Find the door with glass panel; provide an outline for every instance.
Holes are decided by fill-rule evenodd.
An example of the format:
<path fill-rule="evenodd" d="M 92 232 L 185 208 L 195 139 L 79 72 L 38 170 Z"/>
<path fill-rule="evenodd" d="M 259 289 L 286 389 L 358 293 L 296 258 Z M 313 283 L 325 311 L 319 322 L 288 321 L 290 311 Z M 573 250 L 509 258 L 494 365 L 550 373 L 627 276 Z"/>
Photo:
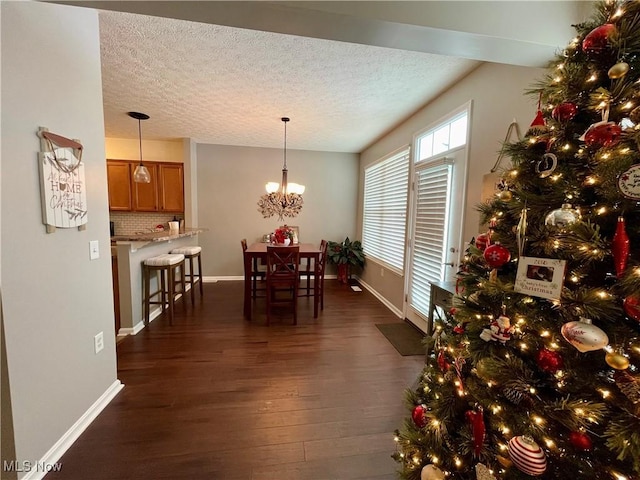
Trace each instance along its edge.
<path fill-rule="evenodd" d="M 454 282 L 460 258 L 465 197 L 468 124 L 469 110 L 468 106 L 436 126 L 419 133 L 414 138 L 414 156 L 411 170 L 412 186 L 412 196 L 408 238 L 407 273 L 405 291 L 405 316 L 422 331 L 429 333 L 428 319 L 430 303 L 430 288 L 432 282 Z"/>

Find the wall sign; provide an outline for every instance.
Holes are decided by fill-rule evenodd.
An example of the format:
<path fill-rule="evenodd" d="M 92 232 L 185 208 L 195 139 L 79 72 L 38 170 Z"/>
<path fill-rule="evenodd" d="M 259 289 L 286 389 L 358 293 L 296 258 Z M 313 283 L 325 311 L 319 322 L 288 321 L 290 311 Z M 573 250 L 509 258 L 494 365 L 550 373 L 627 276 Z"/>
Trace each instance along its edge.
<path fill-rule="evenodd" d="M 37 133 L 41 141 L 41 150 L 39 154 L 39 170 L 40 174 L 43 221 L 47 229 L 47 233 L 54 233 L 57 228 L 77 228 L 81 230 L 85 229 L 88 222 L 84 165 L 81 160 L 83 147 L 78 141 L 69 139 L 50 132 L 45 128 L 41 127 Z"/>

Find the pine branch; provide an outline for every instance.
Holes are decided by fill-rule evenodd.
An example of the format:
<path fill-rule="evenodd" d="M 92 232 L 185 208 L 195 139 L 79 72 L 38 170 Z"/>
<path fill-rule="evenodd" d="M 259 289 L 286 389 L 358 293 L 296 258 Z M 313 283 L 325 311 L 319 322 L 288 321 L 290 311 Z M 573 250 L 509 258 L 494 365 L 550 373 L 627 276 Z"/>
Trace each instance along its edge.
<path fill-rule="evenodd" d="M 626 416 L 609 422 L 605 434 L 607 447 L 616 452 L 618 460 L 632 463 L 634 472 L 640 475 L 640 419 L 637 417 L 630 417 Z"/>

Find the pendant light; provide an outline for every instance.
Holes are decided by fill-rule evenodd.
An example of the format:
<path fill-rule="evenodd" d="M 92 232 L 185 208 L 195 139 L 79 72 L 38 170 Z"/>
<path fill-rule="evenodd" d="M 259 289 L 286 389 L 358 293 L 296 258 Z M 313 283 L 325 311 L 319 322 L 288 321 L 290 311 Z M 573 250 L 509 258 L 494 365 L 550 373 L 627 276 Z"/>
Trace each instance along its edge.
<path fill-rule="evenodd" d="M 140 163 L 136 167 L 133 174 L 133 178 L 134 182 L 139 183 L 151 183 L 151 177 L 147 167 L 144 166 L 142 162 L 142 147 L 141 124 L 141 120 L 146 120 L 150 118 L 149 116 L 143 113 L 135 112 L 128 112 L 128 115 L 133 118 L 138 120 L 139 134 L 139 141 Z"/>
<path fill-rule="evenodd" d="M 267 194 L 261 196 L 258 205 L 258 209 L 262 214 L 265 219 L 277 214 L 279 219 L 282 220 L 286 217 L 292 218 L 298 215 L 302 207 L 303 203 L 302 195 L 305 190 L 305 186 L 295 183 L 289 183 L 287 176 L 288 172 L 286 158 L 286 126 L 290 119 L 286 117 L 280 118 L 284 124 L 284 163 L 282 171 L 282 180 L 281 184 L 274 182 L 268 182 L 265 186 Z"/>

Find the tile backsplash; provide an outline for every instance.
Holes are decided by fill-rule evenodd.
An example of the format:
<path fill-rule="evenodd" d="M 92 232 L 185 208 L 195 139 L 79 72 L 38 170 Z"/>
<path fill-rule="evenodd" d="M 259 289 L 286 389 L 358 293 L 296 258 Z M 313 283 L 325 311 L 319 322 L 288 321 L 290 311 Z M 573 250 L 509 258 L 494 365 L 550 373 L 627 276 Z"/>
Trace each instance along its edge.
<path fill-rule="evenodd" d="M 168 222 L 173 220 L 174 216 L 180 219 L 185 217 L 181 214 L 160 213 L 148 212 L 110 212 L 110 221 L 114 221 L 115 235 L 128 235 L 140 232 L 149 232 L 158 225 L 161 224 L 168 230 Z"/>

